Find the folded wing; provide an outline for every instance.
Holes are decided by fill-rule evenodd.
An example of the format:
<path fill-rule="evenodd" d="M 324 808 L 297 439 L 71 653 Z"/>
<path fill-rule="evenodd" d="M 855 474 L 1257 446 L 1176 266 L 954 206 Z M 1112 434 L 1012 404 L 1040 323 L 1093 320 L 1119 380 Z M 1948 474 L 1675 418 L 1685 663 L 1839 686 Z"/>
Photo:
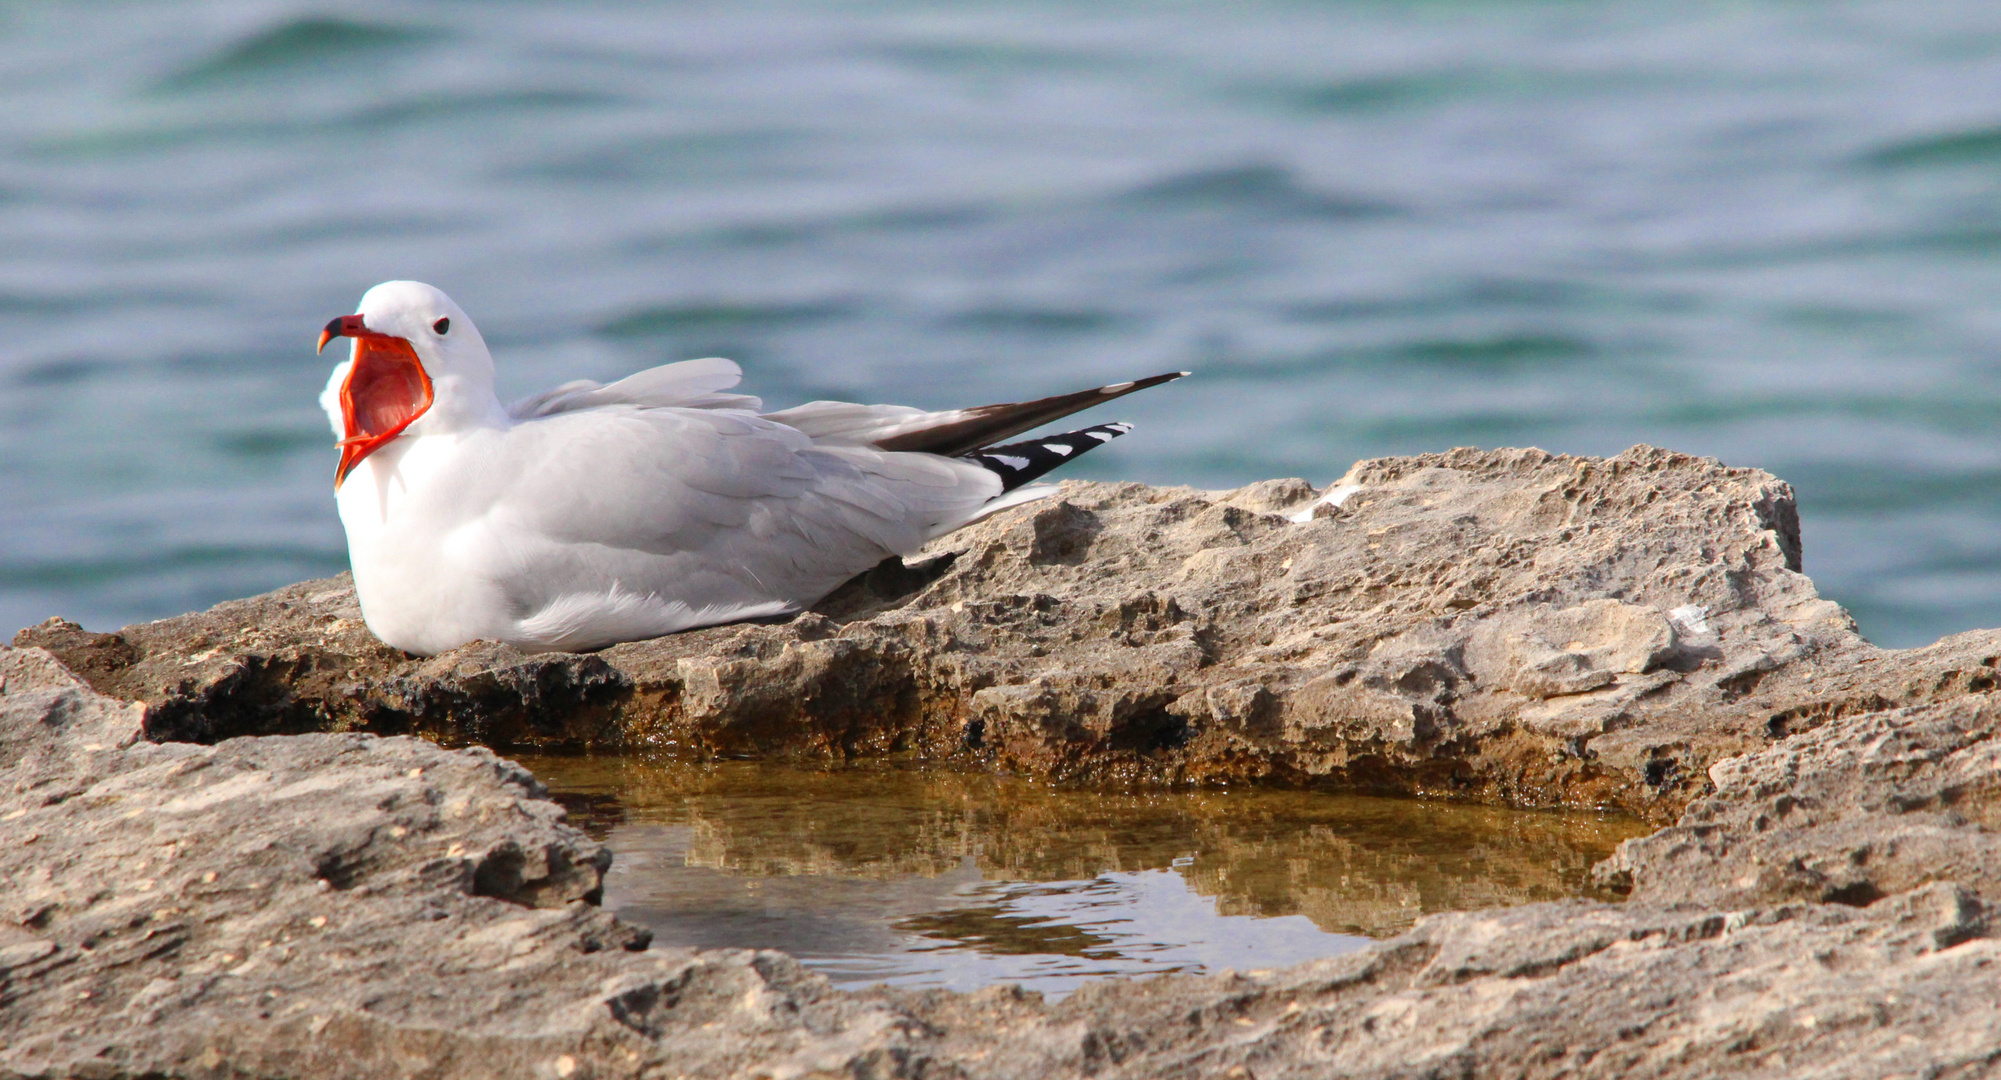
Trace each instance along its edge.
<path fill-rule="evenodd" d="M 1116 423 L 1004 445 L 999 441 L 1094 405 L 1183 376 L 1175 373 L 1032 401 L 944 411 L 820 401 L 760 416 L 758 399 L 730 393 L 741 373 L 730 360 L 702 359 L 656 367 L 608 385 L 581 380 L 515 402 L 503 452 L 484 466 L 506 483 L 486 523 L 454 536 L 453 558 L 502 588 L 516 629 L 507 639 L 523 647 L 579 649 L 744 618 L 798 611 L 886 556 L 903 554 L 992 510 L 1048 491 L 1022 483 L 1127 430 Z"/>
<path fill-rule="evenodd" d="M 932 536 L 969 521 L 1003 489 L 1000 476 L 972 461 L 849 446 L 818 446 L 802 432 L 747 411 L 711 408 L 649 408 L 615 404 L 582 412 L 565 409 L 511 429 L 505 459 L 492 465 L 513 478 L 489 519 L 496 526 L 465 537 L 466 557 L 511 591 L 504 601 L 521 622 L 520 642 L 554 648 L 585 648 L 614 639 L 661 634 L 708 623 L 799 610 L 886 556 L 913 552 Z"/>
<path fill-rule="evenodd" d="M 764 416 L 803 432 L 823 445 L 871 446 L 888 451 L 928 453 L 955 457 L 976 451 L 1071 414 L 1147 388 L 1185 377 L 1188 372 L 1173 373 L 1020 403 L 1003 403 L 962 409 L 930 412 L 902 406 L 868 405 L 820 400 Z"/>
<path fill-rule="evenodd" d="M 607 406 L 626 405 L 644 408 L 670 407 L 742 409 L 754 412 L 762 409 L 762 402 L 754 396 L 722 393 L 741 382 L 741 370 L 735 362 L 722 358 L 702 358 L 653 367 L 608 385 L 588 380 L 570 381 L 511 403 L 506 411 L 518 421 Z"/>
<path fill-rule="evenodd" d="M 1186 376 L 1188 372 L 1174 372 L 1026 402 L 1002 403 L 953 410 L 929 411 L 911 407 L 818 400 L 762 416 L 798 431 L 820 446 L 872 446 L 881 450 L 959 457 L 1093 406 Z M 508 413 L 518 421 L 611 406 L 761 411 L 760 398 L 724 392 L 740 383 L 742 369 L 726 358 L 704 358 L 655 367 L 607 385 L 584 379 L 568 382 L 509 404 Z"/>

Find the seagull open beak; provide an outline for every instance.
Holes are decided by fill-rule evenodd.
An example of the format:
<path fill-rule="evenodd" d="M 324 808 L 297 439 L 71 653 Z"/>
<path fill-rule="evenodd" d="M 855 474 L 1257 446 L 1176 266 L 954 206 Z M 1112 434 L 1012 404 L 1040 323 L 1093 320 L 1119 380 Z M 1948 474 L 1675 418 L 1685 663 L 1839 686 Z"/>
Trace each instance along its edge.
<path fill-rule="evenodd" d="M 321 353 L 329 342 L 337 336 L 346 336 L 358 338 L 371 333 L 365 326 L 363 316 L 356 314 L 338 317 L 328 322 L 319 336 L 316 348 L 316 354 Z"/>
<path fill-rule="evenodd" d="M 336 476 L 337 489 L 351 470 L 374 451 L 398 436 L 431 406 L 435 396 L 430 378 L 407 339 L 369 330 L 360 314 L 334 318 L 323 329 L 317 346 L 320 351 L 337 335 L 354 339 L 352 362 L 340 394 L 346 436 L 339 443 L 342 453 Z"/>

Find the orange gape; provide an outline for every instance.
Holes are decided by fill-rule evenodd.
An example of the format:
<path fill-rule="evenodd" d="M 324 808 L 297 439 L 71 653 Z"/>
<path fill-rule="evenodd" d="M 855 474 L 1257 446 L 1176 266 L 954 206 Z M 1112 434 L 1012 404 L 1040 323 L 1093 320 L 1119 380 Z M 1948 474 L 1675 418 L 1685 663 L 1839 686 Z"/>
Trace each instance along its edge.
<path fill-rule="evenodd" d="M 339 443 L 342 453 L 336 476 L 337 488 L 352 468 L 374 451 L 397 436 L 433 404 L 432 383 L 407 339 L 364 332 L 353 336 L 354 359 L 340 394 L 347 436 Z"/>

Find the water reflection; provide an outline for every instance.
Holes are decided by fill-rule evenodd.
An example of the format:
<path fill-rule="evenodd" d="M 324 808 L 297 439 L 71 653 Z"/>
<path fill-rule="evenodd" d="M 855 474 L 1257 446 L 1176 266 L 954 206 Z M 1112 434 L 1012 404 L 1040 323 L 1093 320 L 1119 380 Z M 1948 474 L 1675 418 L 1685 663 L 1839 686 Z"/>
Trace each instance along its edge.
<path fill-rule="evenodd" d="M 1629 819 L 1289 791 L 1110 792 L 1063 790 L 1015 779 L 878 765 L 828 769 L 750 762 L 695 763 L 612 757 L 523 757 L 571 809 L 571 820 L 609 842 L 617 856 L 606 890 L 606 906 L 652 929 L 662 944 L 784 948 L 837 981 L 969 988 L 1004 980 L 1059 994 L 1094 976 L 1270 967 L 1339 952 L 1406 930 L 1423 913 L 1589 895 L 1588 869 L 1622 839 L 1647 830 Z"/>

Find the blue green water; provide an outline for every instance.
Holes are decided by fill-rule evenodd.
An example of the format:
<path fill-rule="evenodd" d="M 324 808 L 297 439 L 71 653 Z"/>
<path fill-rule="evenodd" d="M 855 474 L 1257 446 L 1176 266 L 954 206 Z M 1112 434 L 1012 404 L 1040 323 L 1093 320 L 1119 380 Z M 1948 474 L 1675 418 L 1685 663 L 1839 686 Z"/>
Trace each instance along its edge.
<path fill-rule="evenodd" d="M 1018 398 L 1184 367 L 1200 376 L 1119 404 L 1138 429 L 1069 473 L 1221 487 L 1279 474 L 1329 481 L 1355 459 L 1477 443 L 1603 454 L 1643 441 L 1776 471 L 1799 489 L 1809 573 L 1880 642 L 1907 645 L 2001 619 L 2001 6 L 1986 2 L 1238 2 L 1225 5 L 800 3 L 723 4 L 0 3 L 0 622 L 10 629 L 57 613 L 106 629 L 341 569 L 345 551 L 331 502 L 332 440 L 314 402 L 328 367 L 310 352 L 317 329 L 379 279 L 414 276 L 447 288 L 480 322 L 513 393 L 692 356 L 732 355 L 775 407 L 823 396 L 940 406 Z"/>

